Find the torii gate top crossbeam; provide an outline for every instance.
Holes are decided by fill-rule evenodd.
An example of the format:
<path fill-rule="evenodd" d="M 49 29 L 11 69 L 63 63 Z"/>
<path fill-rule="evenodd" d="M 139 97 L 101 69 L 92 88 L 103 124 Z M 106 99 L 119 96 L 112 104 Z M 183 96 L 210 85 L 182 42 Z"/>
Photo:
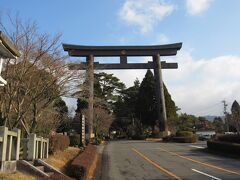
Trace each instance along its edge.
<path fill-rule="evenodd" d="M 64 51 L 68 51 L 69 55 L 69 56 L 82 57 L 86 57 L 90 55 L 97 57 L 112 56 L 112 57 L 117 56 L 153 56 L 157 54 L 159 54 L 162 56 L 167 56 L 176 55 L 178 50 L 180 50 L 182 46 L 182 43 L 177 43 L 173 44 L 160 45 L 142 46 L 85 46 L 81 45 L 63 44 L 63 47 Z"/>

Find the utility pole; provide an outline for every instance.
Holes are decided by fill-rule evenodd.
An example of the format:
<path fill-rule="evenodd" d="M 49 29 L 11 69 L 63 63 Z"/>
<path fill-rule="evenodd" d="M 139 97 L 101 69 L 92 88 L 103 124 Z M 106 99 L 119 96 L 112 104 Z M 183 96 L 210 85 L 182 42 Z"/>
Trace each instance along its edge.
<path fill-rule="evenodd" d="M 227 106 L 228 106 L 225 100 L 222 101 L 223 105 L 223 109 L 224 119 L 226 127 L 226 131 L 229 132 L 229 125 L 227 117 Z"/>

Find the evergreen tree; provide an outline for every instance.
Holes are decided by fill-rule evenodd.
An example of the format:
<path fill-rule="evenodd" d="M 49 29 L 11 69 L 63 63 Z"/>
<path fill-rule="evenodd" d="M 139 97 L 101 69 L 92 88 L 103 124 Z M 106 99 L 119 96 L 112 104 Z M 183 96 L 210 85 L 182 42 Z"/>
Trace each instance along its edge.
<path fill-rule="evenodd" d="M 237 101 L 235 100 L 232 105 L 231 109 L 232 115 L 232 117 L 235 122 L 235 127 L 237 130 L 238 134 L 240 134 L 240 107 Z"/>
<path fill-rule="evenodd" d="M 155 123 L 157 119 L 157 105 L 155 93 L 155 85 L 154 76 L 151 70 L 147 70 L 147 72 L 140 86 L 139 91 L 137 107 L 137 115 L 140 120 L 141 118 L 142 123 L 148 126 L 151 126 L 153 131 Z M 177 113 L 178 108 L 175 104 L 175 103 L 172 99 L 164 83 L 164 92 L 165 102 L 166 108 L 167 118 L 173 120 L 173 119 L 177 119 Z"/>
<path fill-rule="evenodd" d="M 116 77 L 112 74 L 108 74 L 104 72 L 100 72 L 102 73 L 98 73 L 94 74 L 94 93 L 95 97 L 98 97 L 103 99 L 108 102 L 111 101 L 115 101 L 117 100 L 117 96 L 125 87 L 125 85 Z"/>
<path fill-rule="evenodd" d="M 136 117 L 136 106 L 138 99 L 138 95 L 140 84 L 138 79 L 137 78 L 134 82 L 134 86 L 128 88 L 122 91 L 121 95 L 118 96 L 118 100 L 114 103 L 114 110 L 115 118 L 112 124 L 112 128 L 121 132 L 129 132 L 129 129 L 133 121 Z"/>
<path fill-rule="evenodd" d="M 168 91 L 167 86 L 166 88 L 165 84 L 163 84 L 164 86 L 164 94 L 165 98 L 166 112 L 168 120 L 170 118 L 175 118 L 176 120 L 177 116 L 177 112 L 179 109 L 175 104 L 175 103 L 172 99 L 170 93 Z"/>
<path fill-rule="evenodd" d="M 224 123 L 222 119 L 220 118 L 222 117 L 215 117 L 213 121 L 213 124 L 214 128 L 217 133 L 223 133 L 224 131 Z"/>
<path fill-rule="evenodd" d="M 147 70 L 147 72 L 140 86 L 139 90 L 137 106 L 137 116 L 141 121 L 144 125 L 152 127 L 152 131 L 154 129 L 155 123 L 157 119 L 157 108 L 155 92 L 155 85 L 153 73 L 152 74 L 151 70 Z"/>
<path fill-rule="evenodd" d="M 88 103 L 87 100 L 86 100 L 79 98 L 77 100 L 77 110 L 76 108 L 75 112 L 78 113 L 82 114 L 82 110 L 85 109 L 89 108 L 88 107 Z"/>
<path fill-rule="evenodd" d="M 63 99 L 59 97 L 59 98 L 54 101 L 54 108 L 57 113 L 57 117 L 60 122 L 60 123 L 57 129 L 57 132 L 68 132 L 70 129 L 70 121 L 68 115 L 68 107 L 66 105 L 65 101 L 61 100 Z"/>
<path fill-rule="evenodd" d="M 88 108 L 88 102 L 84 99 L 78 98 L 77 101 L 77 109 L 75 111 L 75 115 L 72 122 L 72 129 L 73 129 L 78 133 L 82 132 L 81 131 L 81 126 L 82 120 L 83 110 Z M 87 127 L 86 130 L 88 130 Z"/>

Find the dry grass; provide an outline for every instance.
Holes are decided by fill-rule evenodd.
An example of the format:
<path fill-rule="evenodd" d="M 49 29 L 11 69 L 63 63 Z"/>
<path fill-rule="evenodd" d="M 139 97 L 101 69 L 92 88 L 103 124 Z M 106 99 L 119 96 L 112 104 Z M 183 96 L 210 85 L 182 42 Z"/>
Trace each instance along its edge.
<path fill-rule="evenodd" d="M 157 142 L 161 142 L 162 140 L 162 138 L 147 138 L 144 140 L 148 141 Z"/>
<path fill-rule="evenodd" d="M 24 173 L 17 171 L 18 172 L 10 173 L 0 173 L 0 180 L 17 180 L 15 179 L 20 180 L 36 180 L 37 178 L 29 174 Z"/>
<path fill-rule="evenodd" d="M 75 158 L 81 151 L 79 148 L 73 147 L 68 147 L 67 149 L 63 151 L 59 151 L 57 152 L 53 155 L 49 156 L 49 158 L 45 161 L 48 163 L 58 169 L 62 172 L 64 173 L 66 172 L 66 168 L 67 164 Z"/>

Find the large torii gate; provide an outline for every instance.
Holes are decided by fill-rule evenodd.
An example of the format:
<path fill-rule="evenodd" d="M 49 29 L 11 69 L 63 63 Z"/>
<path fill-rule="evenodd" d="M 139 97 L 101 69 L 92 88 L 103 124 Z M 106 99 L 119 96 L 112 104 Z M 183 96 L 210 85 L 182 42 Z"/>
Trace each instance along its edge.
<path fill-rule="evenodd" d="M 98 70 L 109 69 L 154 69 L 154 72 L 156 91 L 157 106 L 158 112 L 158 117 L 157 121 L 159 128 L 159 135 L 163 137 L 168 134 L 166 111 L 164 93 L 162 75 L 162 69 L 178 69 L 178 63 L 168 63 L 164 61 L 160 61 L 160 56 L 169 56 L 176 55 L 178 50 L 180 50 L 182 46 L 182 43 L 176 43 L 174 44 L 159 45 L 149 46 L 88 46 L 67 44 L 63 44 L 64 51 L 68 51 L 69 56 L 78 57 L 86 57 L 86 61 L 78 64 L 70 64 L 69 67 L 70 70 L 87 70 L 87 75 L 89 91 L 89 101 L 88 99 L 89 107 L 89 113 L 88 117 L 89 123 L 89 132 L 91 137 L 93 130 L 92 126 L 93 118 L 93 111 L 94 73 L 94 69 L 100 69 Z M 153 60 L 147 63 L 127 63 L 127 56 L 151 56 Z M 110 64 L 112 63 L 105 64 L 101 64 L 98 62 L 94 62 L 94 57 L 120 57 L 120 64 Z"/>

